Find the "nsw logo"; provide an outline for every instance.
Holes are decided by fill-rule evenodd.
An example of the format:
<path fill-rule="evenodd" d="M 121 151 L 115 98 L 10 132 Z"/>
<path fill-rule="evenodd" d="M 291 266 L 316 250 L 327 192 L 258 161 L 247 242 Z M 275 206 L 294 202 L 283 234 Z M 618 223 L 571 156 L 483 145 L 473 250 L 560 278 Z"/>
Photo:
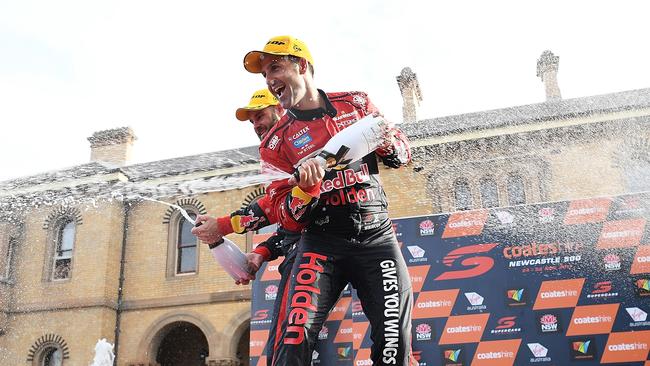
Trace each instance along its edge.
<path fill-rule="evenodd" d="M 278 286 L 274 285 L 270 285 L 265 288 L 265 299 L 269 301 L 274 300 L 277 298 L 278 288 Z"/>
<path fill-rule="evenodd" d="M 539 313 L 537 316 L 538 331 L 542 334 L 553 333 L 561 332 L 560 322 L 560 318 L 558 313 L 554 312 L 545 312 L 543 313 Z"/>
<path fill-rule="evenodd" d="M 324 340 L 328 338 L 329 330 L 327 326 L 323 325 L 318 335 L 318 339 L 320 340 Z"/>
<path fill-rule="evenodd" d="M 420 222 L 419 226 L 420 232 L 420 236 L 428 236 L 433 235 L 435 234 L 434 223 L 430 220 L 425 220 L 421 222 Z"/>
<path fill-rule="evenodd" d="M 621 260 L 619 256 L 617 254 L 613 253 L 608 253 L 603 257 L 604 269 L 607 271 L 617 271 L 621 269 Z"/>
<path fill-rule="evenodd" d="M 431 340 L 432 338 L 432 328 L 430 324 L 426 323 L 422 323 L 418 325 L 417 325 L 415 329 L 416 331 L 416 340 L 419 341 L 424 341 Z"/>

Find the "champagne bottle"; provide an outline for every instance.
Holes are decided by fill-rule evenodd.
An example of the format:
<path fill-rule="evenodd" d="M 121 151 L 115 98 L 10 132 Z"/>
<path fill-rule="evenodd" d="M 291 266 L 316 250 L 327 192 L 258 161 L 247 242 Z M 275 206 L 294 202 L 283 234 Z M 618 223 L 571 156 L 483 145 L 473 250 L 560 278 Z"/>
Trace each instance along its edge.
<path fill-rule="evenodd" d="M 250 270 L 246 256 L 239 248 L 239 247 L 227 238 L 222 238 L 219 242 L 208 245 L 212 254 L 215 259 L 222 267 L 235 281 L 239 281 L 248 279 L 251 271 Z"/>
<path fill-rule="evenodd" d="M 382 117 L 368 115 L 357 121 L 348 127 L 340 131 L 327 142 L 316 158 L 326 170 L 339 166 L 345 166 L 361 159 L 381 146 L 385 141 L 388 124 Z M 299 179 L 299 173 L 297 169 L 293 174 L 297 182 Z"/>

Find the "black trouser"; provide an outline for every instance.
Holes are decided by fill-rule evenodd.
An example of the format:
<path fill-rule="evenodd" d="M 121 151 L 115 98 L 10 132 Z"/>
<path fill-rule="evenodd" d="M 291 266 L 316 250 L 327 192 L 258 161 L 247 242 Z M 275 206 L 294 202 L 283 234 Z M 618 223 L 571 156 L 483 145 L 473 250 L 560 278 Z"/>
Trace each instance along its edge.
<path fill-rule="evenodd" d="M 289 286 L 281 302 L 279 323 L 281 327 L 273 345 L 273 366 L 302 366 L 310 364 L 313 350 L 323 324 L 348 282 L 356 289 L 364 311 L 371 324 L 371 356 L 374 365 L 399 365 L 408 366 L 410 362 L 412 293 L 408 272 L 390 223 L 377 230 L 371 230 L 348 240 L 321 233 L 304 232 L 293 267 Z"/>
<path fill-rule="evenodd" d="M 282 300 L 286 298 L 285 294 L 287 290 L 287 285 L 289 282 L 291 273 L 297 250 L 294 247 L 286 256 L 278 268 L 278 270 L 281 276 L 280 282 L 278 286 L 278 292 L 276 300 L 274 303 L 271 326 L 265 352 L 267 356 L 267 366 L 272 366 L 274 343 L 275 345 L 277 333 L 280 328 L 278 321 L 279 312 L 282 307 Z"/>

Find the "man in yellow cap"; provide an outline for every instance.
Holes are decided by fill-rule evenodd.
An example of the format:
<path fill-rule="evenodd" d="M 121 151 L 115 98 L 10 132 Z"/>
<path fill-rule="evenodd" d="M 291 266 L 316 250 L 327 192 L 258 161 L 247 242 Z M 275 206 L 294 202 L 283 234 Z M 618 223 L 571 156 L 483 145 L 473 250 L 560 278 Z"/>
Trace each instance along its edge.
<path fill-rule="evenodd" d="M 272 95 L 268 89 L 262 89 L 255 92 L 252 96 L 248 105 L 237 109 L 236 112 L 236 118 L 241 121 L 250 121 L 253 125 L 254 131 L 262 141 L 264 136 L 280 119 L 284 112 L 283 108 L 279 104 L 279 102 L 276 97 Z"/>
<path fill-rule="evenodd" d="M 303 230 L 287 291 L 283 297 L 278 319 L 279 327 L 273 346 L 273 365 L 309 365 L 320 328 L 348 281 L 356 288 L 364 311 L 371 324 L 371 358 L 374 365 L 410 365 L 413 360 L 410 350 L 411 336 L 411 312 L 413 298 L 409 275 L 388 215 L 386 197 L 379 179 L 378 158 L 387 166 L 397 168 L 410 162 L 410 148 L 406 139 L 397 128 L 390 131 L 385 145 L 341 170 L 325 171 L 315 157 L 332 136 L 365 116 L 380 114 L 364 92 L 327 93 L 316 88 L 313 76 L 313 60 L 307 47 L 302 41 L 290 36 L 280 36 L 269 39 L 262 51 L 251 51 L 244 57 L 244 66 L 250 73 L 261 73 L 265 78 L 268 88 L 279 100 L 286 114 L 263 139 L 260 148 L 261 160 L 291 174 L 297 166 L 300 178 L 271 182 L 265 196 L 256 202 L 262 215 L 257 221 L 277 222 L 290 231 Z M 229 233 L 252 230 L 226 220 L 216 220 L 202 214 L 196 220 L 210 223 L 192 231 L 203 241 L 211 241 Z"/>

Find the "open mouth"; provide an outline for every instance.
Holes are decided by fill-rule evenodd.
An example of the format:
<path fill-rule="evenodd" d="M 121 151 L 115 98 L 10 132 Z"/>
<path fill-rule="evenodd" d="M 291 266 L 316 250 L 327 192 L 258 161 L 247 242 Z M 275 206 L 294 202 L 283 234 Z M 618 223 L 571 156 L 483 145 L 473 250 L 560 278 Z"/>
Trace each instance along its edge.
<path fill-rule="evenodd" d="M 276 96 L 277 98 L 281 98 L 282 95 L 285 90 L 285 86 L 283 85 L 278 85 L 273 88 L 273 92 Z"/>

